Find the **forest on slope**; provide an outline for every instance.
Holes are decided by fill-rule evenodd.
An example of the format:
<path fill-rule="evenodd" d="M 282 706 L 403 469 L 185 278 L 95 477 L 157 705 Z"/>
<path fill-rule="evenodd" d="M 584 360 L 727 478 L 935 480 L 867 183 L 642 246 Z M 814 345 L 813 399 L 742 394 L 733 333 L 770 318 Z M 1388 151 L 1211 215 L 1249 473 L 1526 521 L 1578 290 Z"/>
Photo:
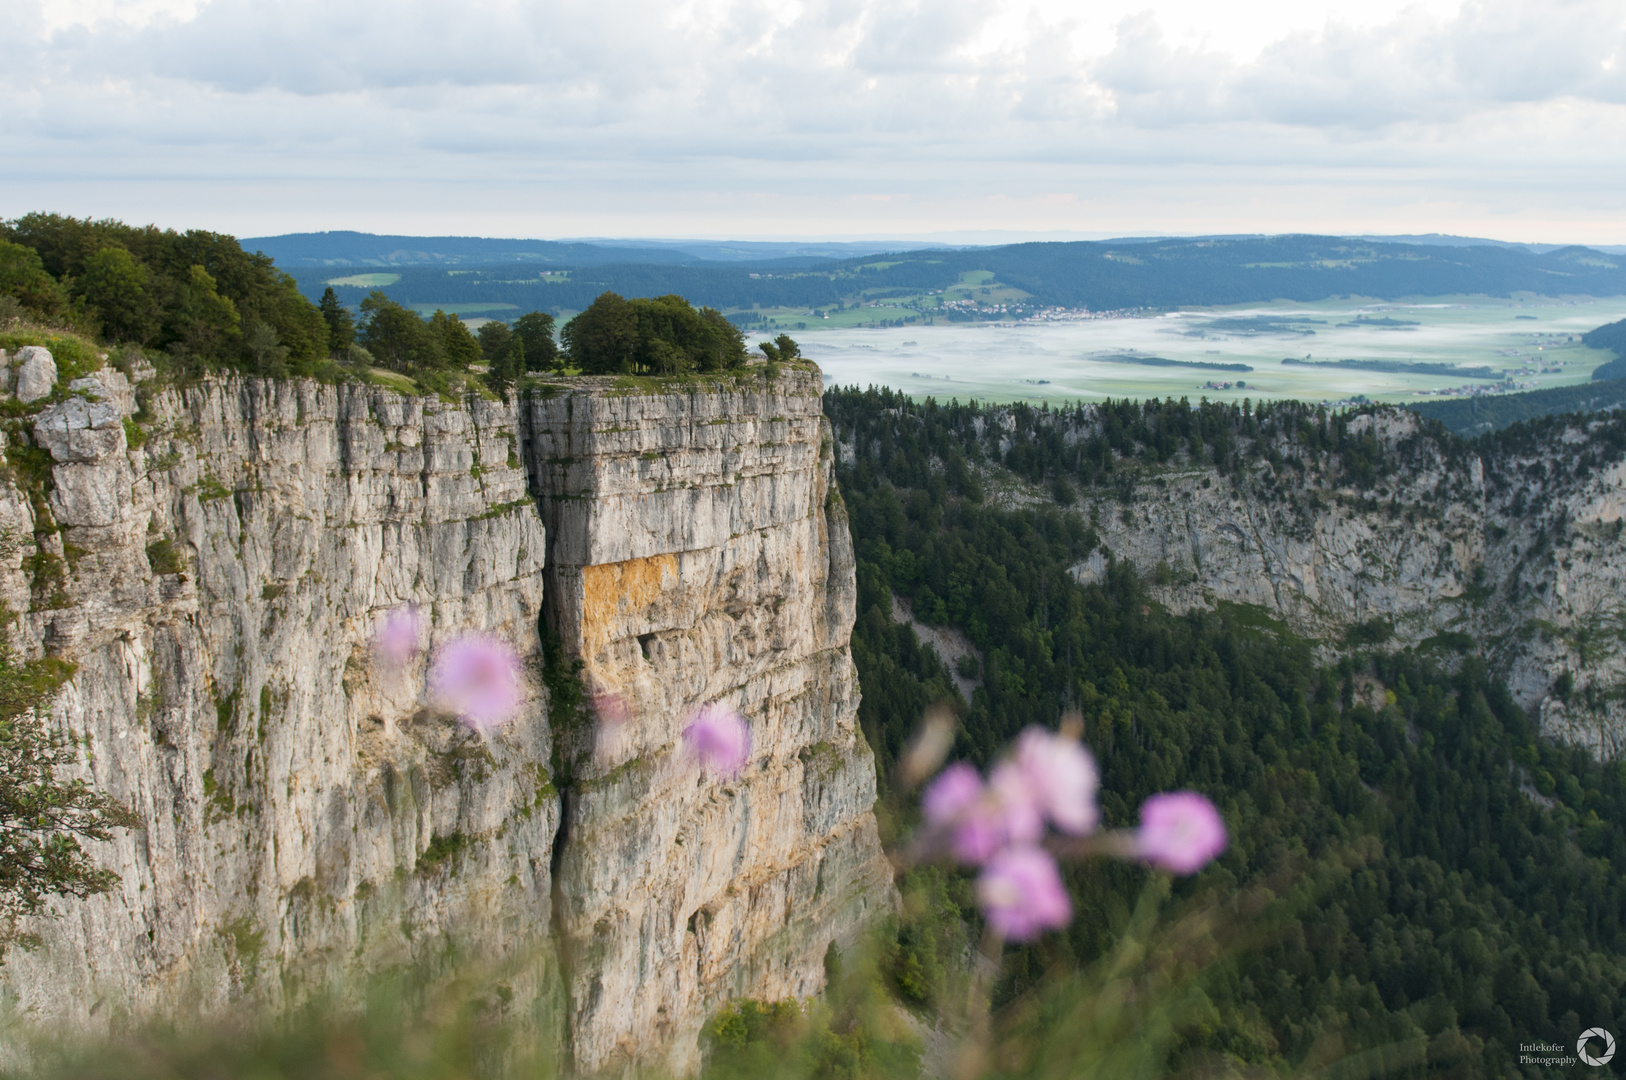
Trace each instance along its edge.
<path fill-rule="evenodd" d="M 900 297 L 930 293 L 957 284 L 970 271 L 991 273 L 984 285 L 1021 290 L 1028 310 L 1052 306 L 1098 310 L 1220 305 L 1287 300 L 1312 301 L 1342 294 L 1381 298 L 1467 294 L 1619 295 L 1626 292 L 1626 260 L 1577 246 L 1538 254 L 1516 248 L 1414 245 L 1313 236 L 1281 236 L 1138 241 L 1035 243 L 971 249 L 938 249 L 843 259 L 802 259 L 731 263 L 651 261 L 627 255 L 625 262 L 606 261 L 602 253 L 574 260 L 564 251 L 545 273 L 534 264 L 509 261 L 449 271 L 440 267 L 393 266 L 396 281 L 380 286 L 397 302 L 409 305 L 508 304 L 525 311 L 535 306 L 556 314 L 580 310 L 606 289 L 630 296 L 684 295 L 693 303 L 735 312 L 772 307 L 826 308 L 871 297 Z M 315 297 L 336 273 L 332 267 L 294 271 L 307 295 Z M 345 303 L 355 304 L 370 286 L 334 285 Z"/>
<path fill-rule="evenodd" d="M 1323 1062 L 1328 1044 L 1385 1076 L 1536 1076 L 1517 1062 L 1520 1042 L 1571 1044 L 1587 1026 L 1626 1030 L 1626 766 L 1544 738 L 1466 641 L 1436 654 L 1383 648 L 1383 626 L 1353 627 L 1334 660 L 1260 611 L 1232 604 L 1179 616 L 1159 607 L 1137 567 L 1115 560 L 1101 581 L 1081 586 L 1069 571 L 1099 544 L 1090 522 L 1065 507 L 1080 488 L 1116 492 L 1116 477 L 1149 460 L 1205 462 L 1222 478 L 1268 446 L 1271 428 L 1301 432 L 1304 455 L 1367 489 L 1396 463 L 1328 415 L 1288 403 L 1247 415 L 1231 407 L 1117 403 L 1101 435 L 1070 446 L 1029 421 L 1003 447 L 991 410 L 852 389 L 827 392 L 826 409 L 844 453 L 838 471 L 858 555 L 859 606 L 853 646 L 864 695 L 861 717 L 884 783 L 928 705 L 949 698 L 961 716 L 956 754 L 984 764 L 1027 724 L 1054 725 L 1064 710 L 1078 708 L 1102 768 L 1105 823 L 1127 826 L 1141 798 L 1160 789 L 1194 787 L 1222 807 L 1233 847 L 1201 876 L 1177 884 L 1167 911 L 1225 907 L 1242 895 L 1268 898 L 1199 977 L 1202 1002 L 1177 1029 L 1167 1071 L 1228 1071 L 1241 1067 L 1302 1071 Z M 1067 872 L 1076 915 L 1067 931 L 1010 951 L 996 999 L 1000 1022 L 1033 1047 L 1010 1073 L 1036 1072 L 1048 1038 L 1046 986 L 1104 956 L 1121 936 L 1147 872 L 1120 864 L 1080 863 Z M 961 630 L 981 654 L 970 702 L 957 699 L 948 669 L 891 615 L 893 597 L 905 598 L 919 620 Z M 1001 479 L 1049 485 L 1054 503 L 1003 510 L 992 497 Z M 1613 416 L 1596 448 L 1604 465 L 1626 454 L 1626 422 Z M 894 790 L 899 830 L 911 822 L 908 800 Z M 1492 439 L 1551 438 L 1518 426 Z"/>

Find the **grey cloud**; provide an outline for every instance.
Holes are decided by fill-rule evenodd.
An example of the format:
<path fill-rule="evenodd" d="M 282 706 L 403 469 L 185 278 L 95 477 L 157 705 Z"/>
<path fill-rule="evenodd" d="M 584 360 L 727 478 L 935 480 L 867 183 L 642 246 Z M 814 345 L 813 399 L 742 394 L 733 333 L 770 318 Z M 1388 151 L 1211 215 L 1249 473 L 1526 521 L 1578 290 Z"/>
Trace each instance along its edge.
<path fill-rule="evenodd" d="M 1559 191 L 1549 178 L 1508 165 L 1509 147 L 1541 146 L 1566 157 L 1565 178 L 1593 188 L 1618 172 L 1626 42 L 1617 3 L 1476 3 L 1444 23 L 1410 15 L 1365 30 L 1336 26 L 1283 39 L 1250 60 L 1170 45 L 1150 15 L 1123 22 L 1115 49 L 1092 61 L 1071 51 L 1066 27 L 1031 18 L 1005 49 L 979 54 L 974 45 L 998 9 L 982 0 L 812 0 L 784 10 L 745 0 L 675 23 L 671 4 L 645 0 L 530 3 L 344 0 L 215 0 L 190 21 L 158 21 L 138 29 L 102 26 L 41 37 L 37 5 L 0 3 L 0 33 L 15 27 L 13 68 L 31 75 L 0 84 L 0 145 L 8 159 L 48 162 L 64 176 L 331 177 L 344 184 L 506 185 L 560 200 L 634 192 L 638 199 L 809 200 L 908 195 L 977 198 L 1014 193 L 1149 190 L 1148 176 L 1197 186 L 1197 199 L 1222 176 L 1252 176 L 1265 193 L 1285 169 L 1304 184 L 1404 174 L 1408 183 L 1457 192 L 1469 176 L 1482 190 Z M 1547 103 L 1565 101 L 1565 129 Z"/>
<path fill-rule="evenodd" d="M 1115 96 L 1120 115 L 1129 122 L 1162 125 L 1235 119 L 1314 127 L 1373 128 L 1395 123 L 1451 121 L 1501 106 L 1539 103 L 1568 98 L 1615 104 L 1626 102 L 1626 63 L 1605 64 L 1626 49 L 1626 17 L 1614 5 L 1572 1 L 1538 5 L 1495 0 L 1467 5 L 1454 19 L 1437 24 L 1411 11 L 1379 28 L 1355 29 L 1333 25 L 1320 34 L 1296 34 L 1271 45 L 1250 63 L 1239 63 L 1223 55 L 1171 48 L 1150 18 L 1131 19 L 1121 27 L 1117 48 L 1093 67 L 1093 76 Z"/>

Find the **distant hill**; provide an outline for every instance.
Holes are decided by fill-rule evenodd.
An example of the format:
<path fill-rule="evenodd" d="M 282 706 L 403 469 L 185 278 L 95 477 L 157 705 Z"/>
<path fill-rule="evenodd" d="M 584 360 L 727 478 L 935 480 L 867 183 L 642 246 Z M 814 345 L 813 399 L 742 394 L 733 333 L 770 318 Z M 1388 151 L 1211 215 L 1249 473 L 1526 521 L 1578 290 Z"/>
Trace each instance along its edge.
<path fill-rule="evenodd" d="M 1295 236 L 1026 243 L 984 248 L 939 248 L 834 259 L 792 252 L 792 245 L 716 245 L 705 259 L 679 246 L 615 247 L 573 242 L 371 236 L 357 233 L 327 233 L 245 240 L 294 272 L 307 296 L 315 297 L 343 266 L 388 268 L 400 277 L 383 288 L 397 302 L 424 305 L 477 305 L 563 314 L 581 309 L 606 288 L 628 296 L 683 295 L 692 302 L 742 314 L 768 307 L 813 310 L 886 298 L 900 301 L 912 322 L 928 319 L 1022 318 L 1044 308 L 1163 309 L 1356 296 L 1381 299 L 1468 294 L 1626 295 L 1626 258 L 1583 247 L 1563 247 L 1540 253 L 1509 246 L 1450 246 Z M 945 309 L 940 294 L 953 287 L 969 302 Z M 344 286 L 339 293 L 346 304 L 359 303 L 365 288 Z M 748 261 L 750 253 L 776 257 Z"/>
<path fill-rule="evenodd" d="M 1599 382 L 1519 393 L 1414 404 L 1406 406 L 1428 418 L 1440 420 L 1449 430 L 1462 435 L 1476 435 L 1486 431 L 1499 430 L 1517 422 L 1553 414 L 1600 411 L 1626 407 L 1626 377 Z"/>
<path fill-rule="evenodd" d="M 536 240 L 469 237 L 424 237 L 379 235 L 350 231 L 334 231 L 242 239 L 241 244 L 246 251 L 260 251 L 273 258 L 280 267 L 289 270 L 317 267 L 378 267 L 487 265 L 530 262 L 560 265 L 601 265 L 607 262 L 681 263 L 695 259 L 679 250 L 657 247 L 633 248 L 608 248 L 592 244 Z"/>
<path fill-rule="evenodd" d="M 1476 246 L 1492 246 L 1516 248 L 1539 254 L 1557 250 L 1567 245 L 1517 242 L 1434 233 L 1423 234 L 1366 235 L 1354 236 L 1349 239 L 1379 242 L 1405 243 L 1414 245 L 1463 247 Z M 1626 245 L 1589 245 L 1595 250 L 1612 254 L 1626 254 Z"/>
<path fill-rule="evenodd" d="M 1594 370 L 1592 378 L 1598 381 L 1626 377 L 1626 320 L 1621 320 L 1595 329 L 1582 336 L 1582 342 L 1589 347 L 1614 351 L 1616 359 L 1604 363 Z"/>
<path fill-rule="evenodd" d="M 942 248 L 946 245 L 894 240 L 861 242 L 664 240 L 588 238 L 555 241 L 452 236 L 432 237 L 381 235 L 349 231 L 334 231 L 242 239 L 244 250 L 264 252 L 285 269 L 354 267 L 485 266 L 531 262 L 559 266 L 593 266 L 619 263 L 681 265 L 702 262 L 745 263 L 772 263 L 790 260 L 803 265 L 888 252 Z"/>

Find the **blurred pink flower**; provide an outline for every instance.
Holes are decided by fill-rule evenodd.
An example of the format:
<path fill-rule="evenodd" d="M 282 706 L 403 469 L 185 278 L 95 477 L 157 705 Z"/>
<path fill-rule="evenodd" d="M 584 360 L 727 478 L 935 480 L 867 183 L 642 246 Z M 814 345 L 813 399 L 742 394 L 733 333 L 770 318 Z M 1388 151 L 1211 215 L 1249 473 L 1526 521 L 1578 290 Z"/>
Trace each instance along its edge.
<path fill-rule="evenodd" d="M 404 667 L 419 651 L 419 640 L 423 621 L 415 605 L 408 604 L 393 609 L 381 620 L 374 637 L 373 646 L 377 657 L 387 665 L 394 668 Z"/>
<path fill-rule="evenodd" d="M 933 827 L 948 828 L 965 811 L 984 796 L 984 787 L 981 777 L 971 765 L 961 762 L 947 766 L 929 785 L 922 795 L 922 809 L 927 823 Z"/>
<path fill-rule="evenodd" d="M 1007 939 L 1018 941 L 1029 940 L 1045 930 L 1063 927 L 1070 921 L 1072 912 L 1069 898 L 1052 856 L 1037 847 L 1017 846 L 1000 851 L 988 861 L 976 883 L 976 898 L 990 925 Z"/>
<path fill-rule="evenodd" d="M 952 854 L 963 863 L 982 864 L 1006 843 L 1007 831 L 997 798 L 971 765 L 958 763 L 945 770 L 923 795 L 923 805 L 928 821 L 946 841 Z"/>
<path fill-rule="evenodd" d="M 956 763 L 943 770 L 922 795 L 922 807 L 927 823 L 957 859 L 970 864 L 982 864 L 1003 847 L 1013 842 L 1032 843 L 1040 837 L 1044 826 L 1041 815 L 1024 790 L 1020 773 L 1007 763 L 995 768 L 991 784 L 985 784 L 974 768 L 967 763 Z"/>
<path fill-rule="evenodd" d="M 1083 835 L 1094 831 L 1100 821 L 1096 798 L 1099 785 L 1099 774 L 1092 755 L 1075 739 L 1033 726 L 1023 731 L 1018 741 L 1014 761 L 1021 774 L 1022 785 L 1030 800 L 1040 808 L 1058 830 L 1076 835 Z"/>
<path fill-rule="evenodd" d="M 1039 793 L 1035 790 L 1027 773 L 1017 763 L 1006 761 L 995 766 L 990 775 L 989 786 L 994 795 L 1006 835 L 1010 843 L 1029 844 L 1037 842 L 1043 834 L 1044 826 L 1043 805 L 1035 799 Z"/>
<path fill-rule="evenodd" d="M 744 718 L 726 706 L 713 704 L 700 708 L 683 732 L 683 739 L 690 753 L 705 768 L 721 775 L 732 777 L 741 770 L 749 757 L 751 741 L 749 728 Z"/>
<path fill-rule="evenodd" d="M 437 651 L 430 675 L 430 686 L 435 697 L 470 727 L 482 731 L 510 720 L 523 698 L 520 658 L 508 643 L 487 635 L 471 634 L 451 640 Z"/>
<path fill-rule="evenodd" d="M 1141 826 L 1135 837 L 1136 854 L 1149 863 L 1177 874 L 1193 874 L 1224 850 L 1228 842 L 1226 829 L 1220 814 L 1210 800 L 1195 792 L 1181 791 L 1156 795 L 1146 800 L 1141 809 Z"/>

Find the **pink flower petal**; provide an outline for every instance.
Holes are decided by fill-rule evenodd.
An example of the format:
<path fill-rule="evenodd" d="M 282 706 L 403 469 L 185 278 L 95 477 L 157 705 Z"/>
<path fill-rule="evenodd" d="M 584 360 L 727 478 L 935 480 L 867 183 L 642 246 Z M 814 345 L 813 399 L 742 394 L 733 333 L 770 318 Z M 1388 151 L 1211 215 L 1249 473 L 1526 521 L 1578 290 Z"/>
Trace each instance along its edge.
<path fill-rule="evenodd" d="M 1076 835 L 1084 835 L 1094 831 L 1100 821 L 1096 799 L 1099 786 L 1099 774 L 1093 757 L 1076 739 L 1050 732 L 1036 726 L 1027 728 L 1019 738 L 1014 759 L 1030 798 L 1059 830 Z"/>
<path fill-rule="evenodd" d="M 404 667 L 418 653 L 423 621 L 415 605 L 407 604 L 394 609 L 387 614 L 379 625 L 374 637 L 373 646 L 376 654 L 381 661 L 392 668 Z"/>
<path fill-rule="evenodd" d="M 466 725 L 482 731 L 510 720 L 524 697 L 521 675 L 521 662 L 515 650 L 505 642 L 487 635 L 474 634 L 460 637 L 445 644 L 437 651 L 430 675 L 430 690 L 443 706 L 456 713 Z"/>
<path fill-rule="evenodd" d="M 749 727 L 745 719 L 731 709 L 714 703 L 700 708 L 683 733 L 683 739 L 691 756 L 705 768 L 720 775 L 731 777 L 738 774 L 749 758 L 751 741 Z"/>
<path fill-rule="evenodd" d="M 971 765 L 961 762 L 948 766 L 929 784 L 922 796 L 922 810 L 927 823 L 935 827 L 948 827 L 964 812 L 984 796 L 984 785 L 976 770 Z"/>
<path fill-rule="evenodd" d="M 1141 825 L 1135 840 L 1136 853 L 1147 862 L 1174 873 L 1185 875 L 1195 873 L 1223 851 L 1228 843 L 1226 828 L 1218 811 L 1210 800 L 1195 792 L 1182 791 L 1156 795 L 1146 800 L 1141 809 Z"/>
<path fill-rule="evenodd" d="M 994 768 L 990 776 L 989 786 L 995 796 L 1006 835 L 1011 842 L 1018 844 L 1035 844 L 1043 836 L 1044 824 L 1043 806 L 1036 798 L 1040 793 L 1035 791 L 1026 772 L 1013 762 L 1002 762 Z"/>
<path fill-rule="evenodd" d="M 1029 846 L 1016 846 L 1001 851 L 988 860 L 976 884 L 976 898 L 990 925 L 1008 939 L 1018 941 L 1030 940 L 1046 930 L 1064 927 L 1072 917 L 1070 901 L 1053 858 L 1041 849 Z"/>

